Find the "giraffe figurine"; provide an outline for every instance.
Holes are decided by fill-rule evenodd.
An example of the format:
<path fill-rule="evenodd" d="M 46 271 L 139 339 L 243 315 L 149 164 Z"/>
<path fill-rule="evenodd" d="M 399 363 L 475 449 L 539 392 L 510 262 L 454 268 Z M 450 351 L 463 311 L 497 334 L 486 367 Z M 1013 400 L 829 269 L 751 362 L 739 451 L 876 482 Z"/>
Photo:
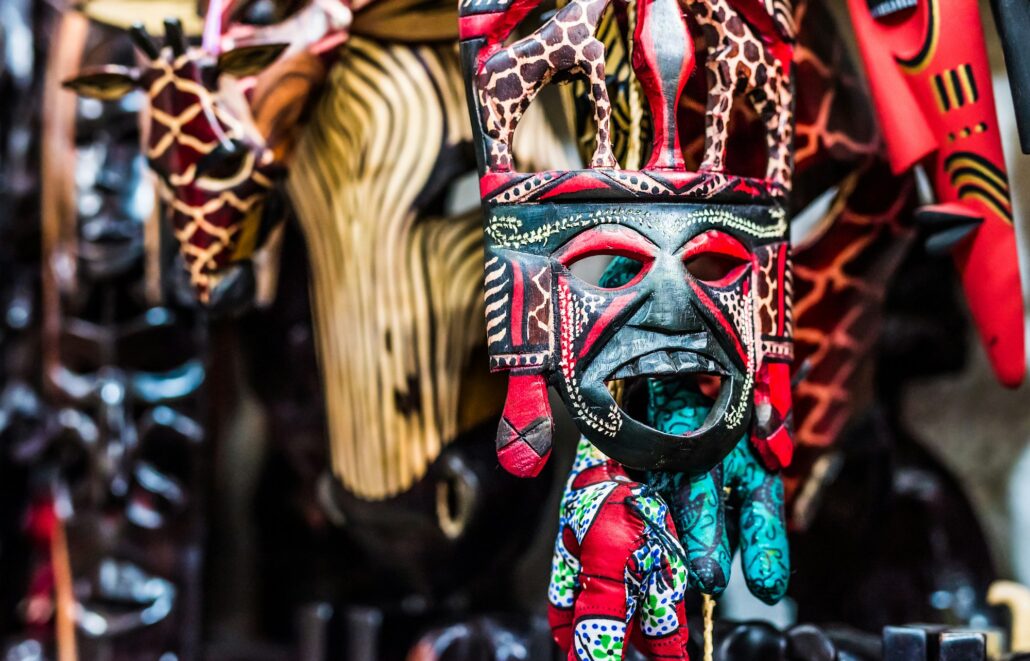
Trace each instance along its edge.
<path fill-rule="evenodd" d="M 766 179 L 789 190 L 792 167 L 792 96 L 790 82 L 790 46 L 795 37 L 791 0 L 762 0 L 759 7 L 751 0 L 686 0 L 686 7 L 703 31 L 707 42 L 707 58 L 708 96 L 707 100 L 705 154 L 700 171 L 724 172 L 726 145 L 729 134 L 729 123 L 734 97 L 744 94 L 766 128 L 768 155 Z"/>
<path fill-rule="evenodd" d="M 477 77 L 476 87 L 483 115 L 489 169 L 496 172 L 509 172 L 512 167 L 511 145 L 515 130 L 521 117 L 540 90 L 558 74 L 584 74 L 589 82 L 588 93 L 594 108 L 594 117 L 597 127 L 596 148 L 589 165 L 594 168 L 610 168 L 618 166 L 611 145 L 610 121 L 611 107 L 605 83 L 605 48 L 595 35 L 601 16 L 611 0 L 572 0 L 533 33 L 492 54 L 483 64 Z"/>

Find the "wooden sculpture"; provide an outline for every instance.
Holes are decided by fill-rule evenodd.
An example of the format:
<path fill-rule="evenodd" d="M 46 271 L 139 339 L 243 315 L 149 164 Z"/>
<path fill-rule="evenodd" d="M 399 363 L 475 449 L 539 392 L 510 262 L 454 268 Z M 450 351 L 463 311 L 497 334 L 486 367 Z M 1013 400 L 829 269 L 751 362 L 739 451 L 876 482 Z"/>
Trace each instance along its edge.
<path fill-rule="evenodd" d="M 482 569 L 510 556 L 506 549 L 469 564 L 459 551 L 495 535 L 499 521 L 530 520 L 545 487 L 487 480 L 494 470 L 469 437 L 499 411 L 501 392 L 475 357 L 483 350 L 483 301 L 477 276 L 481 263 L 482 230 L 478 213 L 448 213 L 444 203 L 449 187 L 475 165 L 466 155 L 471 134 L 461 106 L 464 93 L 455 49 L 437 34 L 404 33 L 420 43 L 364 37 L 395 20 L 394 9 L 371 5 L 356 14 L 343 47 L 326 49 L 320 34 L 290 32 L 323 10 L 314 6 L 265 32 L 291 35 L 295 47 L 268 64 L 282 48 L 248 42 L 241 27 L 225 25 L 227 37 L 198 47 L 181 44 L 173 22 L 166 47 L 160 48 L 140 29 L 132 32 L 146 63 L 138 72 L 108 69 L 84 73 L 70 84 L 82 93 L 107 93 L 157 79 L 163 85 L 151 96 L 149 146 L 172 212 L 173 226 L 197 297 L 214 307 L 233 307 L 249 297 L 253 251 L 273 234 L 280 216 L 275 197 L 285 190 L 307 240 L 315 334 L 327 412 L 332 469 L 343 488 L 331 487 L 333 501 L 347 516 L 349 533 L 391 573 L 390 582 L 433 596 L 466 589 Z M 564 158 L 539 114 L 519 132 L 529 157 L 561 163 Z M 506 547 L 520 547 L 532 526 L 505 527 Z M 402 524 L 410 544 L 388 544 Z M 424 28 L 441 24 L 427 8 Z M 235 82 L 226 72 L 258 75 Z"/>
<path fill-rule="evenodd" d="M 173 21 L 162 49 L 140 28 L 130 32 L 145 60 L 138 70 L 103 69 L 84 72 L 69 85 L 87 95 L 115 95 L 144 81 L 161 81 L 144 113 L 149 119 L 145 147 L 158 157 L 150 162 L 159 176 L 194 295 L 212 309 L 231 310 L 250 298 L 258 246 L 271 246 L 283 206 L 280 194 L 289 199 L 307 243 L 313 324 L 330 450 L 325 472 L 308 490 L 318 494 L 317 516 L 333 519 L 347 543 L 341 553 L 363 561 L 341 562 L 340 588 L 387 610 L 413 594 L 435 612 L 460 599 L 491 603 L 512 587 L 507 573 L 495 570 L 510 563 L 528 543 L 548 485 L 497 477 L 492 448 L 476 441 L 496 418 L 503 395 L 483 363 L 483 300 L 478 276 L 483 253 L 480 214 L 449 210 L 450 187 L 474 169 L 459 63 L 453 43 L 419 31 L 403 33 L 419 42 L 365 37 L 395 20 L 393 5 L 357 12 L 342 47 L 319 51 L 324 43 L 296 34 L 297 51 L 253 43 L 229 45 L 242 34 L 227 24 L 225 38 L 196 47 L 181 43 Z M 561 164 L 565 158 L 539 113 L 520 132 L 521 155 Z M 384 654 L 403 646 L 415 632 L 410 623 L 381 636 Z M 305 383 L 307 364 L 296 361 L 272 378 Z M 260 388 L 261 393 L 304 394 L 304 388 Z M 284 290 L 275 305 L 297 306 L 298 298 Z M 428 19 L 419 29 L 438 24 L 432 8 L 422 8 Z M 477 553 L 490 540 L 492 553 Z"/>
<path fill-rule="evenodd" d="M 119 32 L 94 24 L 77 12 L 66 12 L 57 23 L 46 63 L 48 86 L 43 93 L 42 172 L 42 360 L 38 365 L 48 417 L 37 432 L 16 438 L 9 449 L 18 461 L 30 466 L 34 478 L 28 520 L 41 552 L 33 560 L 33 575 L 25 599 L 24 629 L 57 658 L 120 656 L 128 654 L 194 656 L 200 634 L 190 597 L 201 581 L 206 493 L 201 465 L 207 433 L 201 421 L 205 369 L 203 331 L 190 311 L 150 304 L 144 292 L 144 224 L 156 202 L 146 174 L 133 98 L 106 104 L 67 95 L 57 83 L 87 62 L 115 58 L 131 61 L 133 55 Z"/>
<path fill-rule="evenodd" d="M 943 3 L 938 0 L 920 0 L 911 6 L 849 0 L 849 7 L 892 168 L 898 173 L 923 164 L 939 201 L 920 210 L 921 221 L 935 234 L 934 249 L 951 252 L 961 276 L 969 307 L 998 380 L 1010 388 L 1022 383 L 1026 369 L 1023 322 L 1024 315 L 1011 203 L 978 4 L 970 1 Z"/>
<path fill-rule="evenodd" d="M 879 337 L 886 288 L 918 236 L 910 218 L 916 203 L 911 173 L 892 174 L 881 154 L 882 147 L 860 79 L 850 68 L 823 6 L 808 1 L 798 8 L 799 41 L 795 57 L 797 142 L 793 208 L 803 210 L 792 233 L 793 245 L 794 397 L 795 457 L 785 472 L 788 512 L 802 555 L 801 569 L 792 578 L 792 595 L 803 596 L 804 621 L 855 620 L 876 628 L 887 618 L 969 617 L 958 607 L 926 616 L 928 594 L 974 588 L 982 606 L 979 578 L 992 571 L 978 526 L 962 514 L 968 506 L 940 465 L 912 459 L 925 454 L 891 420 L 877 415 L 878 406 L 890 407 L 895 388 L 884 394 L 872 392 L 874 345 Z M 830 583 L 836 586 L 834 594 L 864 594 L 907 559 L 905 553 L 870 547 L 850 555 L 846 549 L 865 534 L 889 534 L 899 529 L 941 542 L 923 556 L 924 562 L 954 564 L 956 582 L 945 584 L 913 569 L 898 583 L 903 594 L 889 609 L 858 597 L 837 608 L 819 597 Z M 706 486 L 691 486 L 686 497 L 705 503 L 694 518 L 676 519 L 677 530 L 692 530 L 684 539 L 684 548 L 693 587 L 717 594 L 728 578 L 732 555 L 720 548 L 718 533 L 725 524 L 719 501 Z M 902 511 L 880 511 L 874 523 L 865 516 L 843 517 L 834 504 L 862 501 L 835 482 L 840 471 L 870 480 L 867 490 L 886 483 L 875 502 L 893 503 Z M 688 168 L 703 160 L 704 140 L 696 137 L 705 120 L 705 86 L 695 84 L 682 99 L 680 117 Z M 750 108 L 735 111 L 730 149 L 737 165 L 756 156 L 754 145 L 761 142 L 760 120 Z M 924 503 L 910 493 L 889 488 L 890 475 L 908 474 L 917 469 L 940 494 Z M 628 59 L 603 20 L 600 29 L 610 53 L 605 62 L 611 80 L 625 90 Z M 640 129 L 628 121 L 635 109 L 628 108 L 614 118 L 612 131 L 619 163 L 635 163 L 624 137 Z M 890 455 L 892 469 L 870 477 L 867 462 Z M 825 557 L 827 547 L 859 570 L 841 575 L 838 562 Z M 849 535 L 826 536 L 843 525 L 857 529 Z M 966 543 L 953 535 L 958 525 L 972 537 Z M 932 514 L 943 507 L 953 514 L 945 520 Z M 583 130 L 580 142 L 590 154 L 590 141 Z M 711 535 L 703 517 L 717 518 Z M 828 483 L 836 500 L 825 502 Z M 589 117 L 589 109 L 579 112 L 579 119 Z M 815 518 L 817 528 L 805 534 Z"/>
<path fill-rule="evenodd" d="M 616 167 L 610 141 L 610 104 L 605 84 L 604 45 L 594 37 L 602 13 L 610 0 L 572 0 L 530 35 L 491 55 L 478 73 L 475 89 L 482 109 L 485 132 L 491 138 L 489 158 L 492 170 L 501 172 L 511 170 L 513 165 L 510 149 L 519 120 L 542 88 L 558 74 L 582 73 L 588 79 L 587 94 L 594 107 L 594 118 L 597 124 L 596 150 L 590 160 L 591 167 Z"/>
<path fill-rule="evenodd" d="M 706 65 L 708 89 L 706 108 L 706 141 L 705 158 L 699 170 L 723 171 L 732 108 L 735 96 L 743 94 L 766 128 L 766 140 L 769 150 L 766 168 L 766 178 L 781 185 L 787 185 L 791 177 L 792 117 L 791 60 L 767 46 L 766 37 L 748 21 L 756 18 L 746 12 L 747 2 L 740 11 L 726 0 L 688 0 L 685 5 L 708 39 Z M 783 0 L 765 0 L 757 22 L 760 26 L 772 23 L 776 39 L 782 46 L 794 43 L 795 33 L 792 2 Z"/>
<path fill-rule="evenodd" d="M 508 39 L 535 3 L 467 2 L 461 8 L 462 50 L 474 126 L 465 127 L 456 57 L 443 45 L 384 44 L 359 35 L 382 5 L 311 4 L 289 25 L 320 25 L 302 41 L 317 51 L 349 40 L 339 64 L 301 52 L 268 66 L 280 47 L 253 44 L 254 35 L 291 34 L 289 26 L 235 33 L 226 52 L 189 48 L 171 31 L 170 48 L 150 54 L 150 69 L 172 74 L 171 106 L 155 98 L 154 134 L 170 148 L 153 152 L 172 201 L 180 244 L 199 298 L 215 305 L 246 297 L 248 261 L 279 219 L 269 202 L 281 180 L 288 189 L 313 253 L 312 287 L 337 474 L 350 492 L 375 501 L 403 492 L 421 479 L 448 441 L 496 408 L 461 393 L 477 389 L 472 358 L 486 336 L 493 368 L 509 370 L 509 394 L 496 440 L 501 464 L 518 475 L 536 475 L 549 455 L 551 418 L 545 387 L 555 385 L 586 437 L 565 494 L 550 597 L 555 635 L 571 655 L 620 654 L 627 639 L 643 633 L 645 649 L 675 658 L 685 652 L 684 575 L 707 593 L 725 586 L 722 545 L 702 564 L 682 538 L 703 538 L 724 525 L 722 489 L 747 506 L 774 542 L 744 547 L 751 589 L 770 601 L 782 594 L 790 566 L 783 543 L 781 470 L 792 460 L 794 422 L 799 442 L 830 444 L 849 416 L 856 367 L 869 348 L 862 333 L 881 292 L 856 280 L 893 271 L 913 233 L 896 220 L 911 202 L 911 182 L 888 177 L 875 159 L 877 136 L 831 131 L 822 112 L 798 124 L 798 167 L 819 143 L 854 164 L 826 217 L 840 220 L 791 257 L 786 240 L 787 194 L 794 183 L 791 76 L 812 54 L 795 59 L 795 8 L 781 2 L 570 1 L 538 26 L 523 23 L 524 39 Z M 942 166 L 961 205 L 934 206 L 923 213 L 967 274 L 982 271 L 985 251 L 997 249 L 1003 269 L 968 290 L 1004 293 L 999 313 L 983 312 L 988 296 L 973 305 L 1002 379 L 1014 384 L 1018 370 L 1010 231 L 970 231 L 975 213 L 1005 215 L 1008 196 L 996 149 L 985 144 L 929 163 Z M 517 143 L 535 127 L 526 112 L 545 85 L 571 79 L 581 86 L 593 128 L 588 170 L 547 170 L 515 159 L 526 154 Z M 628 161 L 618 147 L 620 100 L 610 90 L 613 45 L 605 31 L 604 15 L 619 15 L 634 55 L 627 76 L 647 100 L 639 123 L 653 138 L 653 150 Z M 468 166 L 458 154 L 474 136 L 481 168 L 480 189 L 487 208 L 485 304 L 471 275 L 482 255 L 477 217 L 440 215 L 442 190 Z M 759 168 L 738 171 L 732 123 L 739 98 L 761 128 Z M 979 59 L 942 78 L 937 103 L 956 107 L 976 105 Z M 78 90 L 102 95 L 146 80 L 146 74 L 109 69 L 79 78 Z M 253 94 L 232 101 L 214 92 L 217 70 L 257 75 Z M 617 259 L 602 282 L 578 281 L 575 264 L 600 253 Z M 684 93 L 695 67 L 696 38 L 709 82 L 703 104 L 693 106 Z M 997 132 L 989 118 L 949 132 L 951 144 Z M 614 592 L 579 590 L 592 569 L 623 586 Z M 703 133 L 684 130 L 683 107 L 705 111 Z M 856 291 L 860 302 L 843 320 L 826 317 Z M 792 407 L 789 361 L 796 350 L 798 387 Z M 689 503 L 687 481 L 703 483 L 704 499 Z M 683 391 L 658 384 L 687 376 L 698 381 Z M 806 480 L 822 449 L 802 454 Z M 872 190 L 883 203 L 872 213 L 860 198 Z M 378 255 L 384 236 L 398 237 L 393 254 Z M 707 530 L 698 522 L 715 508 L 718 524 Z M 652 598 L 670 603 L 658 616 L 646 605 Z M 630 410 L 642 391 L 650 398 L 646 410 Z M 936 4 L 923 11 L 932 34 Z M 289 81 L 300 81 L 293 96 L 280 93 Z M 178 76 L 178 60 L 195 67 Z"/>
<path fill-rule="evenodd" d="M 724 319 L 723 329 L 737 328 L 733 348 L 746 367 L 739 379 L 725 372 L 727 387 L 718 407 L 729 428 L 714 424 L 704 430 L 731 445 L 748 422 L 744 400 L 754 395 L 755 369 L 764 384 L 770 369 L 782 376 L 786 372 L 770 364 L 789 355 L 789 305 L 777 296 L 788 273 L 783 256 L 763 243 L 787 228 L 774 202 L 785 193 L 789 181 L 745 178 L 714 171 L 685 172 L 675 151 L 678 141 L 675 114 L 665 109 L 676 106 L 693 61 L 693 50 L 659 51 L 674 43 L 685 49 L 692 41 L 678 9 L 657 3 L 639 16 L 634 67 L 644 84 L 655 83 L 647 93 L 655 127 L 651 165 L 632 173 L 603 166 L 584 171 L 523 173 L 509 171 L 503 159 L 505 137 L 489 127 L 517 123 L 524 105 L 499 106 L 493 99 L 529 99 L 542 80 L 553 79 L 555 71 L 574 75 L 582 66 L 574 60 L 551 62 L 558 69 L 532 67 L 532 45 L 566 17 L 560 12 L 531 35 L 502 50 L 497 47 L 527 8 L 522 6 L 508 10 L 481 4 L 462 13 L 465 56 L 483 138 L 481 191 L 491 213 L 487 223 L 487 311 L 493 367 L 513 370 L 504 422 L 497 438 L 502 463 L 515 472 L 531 474 L 546 460 L 549 410 L 540 384 L 554 378 L 585 434 L 607 451 L 621 453 L 624 462 L 641 468 L 656 460 L 661 465 L 694 471 L 715 463 L 720 452 L 710 445 L 666 438 L 652 447 L 648 433 L 614 407 L 603 383 L 627 356 L 603 357 L 602 365 L 583 366 L 587 355 L 593 360 L 599 347 L 593 340 L 609 338 L 618 327 L 607 315 L 631 315 L 647 298 L 594 299 L 571 284 L 567 302 L 562 280 L 552 284 L 547 254 L 566 267 L 586 256 L 612 251 L 650 265 L 654 248 L 634 241 L 626 230 L 585 231 L 573 242 L 578 232 L 614 222 L 651 225 L 668 222 L 631 207 L 551 204 L 567 197 L 576 200 L 653 200 L 661 215 L 667 213 L 663 201 L 773 199 L 769 219 L 758 221 L 698 211 L 684 225 L 691 228 L 719 221 L 757 241 L 755 269 L 762 284 L 738 303 L 729 292 L 702 295 L 701 310 L 715 299 L 740 308 Z M 717 232 L 677 244 L 689 260 L 712 250 L 740 264 L 747 249 Z M 778 440 L 787 412 L 781 387 L 777 387 L 775 412 L 762 438 L 775 439 L 768 447 L 770 461 L 789 461 L 789 441 Z M 688 324 L 663 306 L 683 304 L 658 282 L 653 303 L 646 304 L 664 324 Z M 717 154 L 724 148 L 719 133 L 706 133 L 706 155 Z M 499 77 L 513 57 L 525 65 L 522 76 Z M 607 116 L 607 95 L 594 93 L 595 117 Z M 761 310 L 761 330 L 747 328 L 749 309 Z M 611 151 L 601 122 L 595 155 Z M 756 332 L 764 336 L 760 350 L 747 345 Z M 565 313 L 578 320 L 569 329 Z M 759 397 L 769 397 L 768 387 L 762 386 Z M 726 359 L 713 354 L 710 360 L 717 364 Z M 671 73 L 671 77 L 654 78 L 656 72 Z M 569 352 L 589 352 L 577 360 Z"/>

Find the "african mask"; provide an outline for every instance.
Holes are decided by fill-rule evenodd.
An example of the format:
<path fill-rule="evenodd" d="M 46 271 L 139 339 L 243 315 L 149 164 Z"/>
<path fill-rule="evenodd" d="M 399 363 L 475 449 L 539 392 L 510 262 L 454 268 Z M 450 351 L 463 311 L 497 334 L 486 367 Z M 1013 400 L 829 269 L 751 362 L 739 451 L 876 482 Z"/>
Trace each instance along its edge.
<path fill-rule="evenodd" d="M 553 423 L 545 386 L 553 385 L 583 434 L 604 453 L 631 468 L 676 470 L 696 474 L 712 469 L 747 431 L 766 463 L 777 468 L 789 463 L 791 452 L 789 363 L 791 359 L 790 270 L 784 201 L 791 181 L 791 131 L 790 66 L 793 25 L 788 4 L 769 1 L 759 8 L 721 0 L 637 2 L 572 0 L 526 37 L 503 47 L 507 37 L 535 3 L 479 3 L 462 6 L 461 30 L 468 96 L 479 152 L 486 241 L 485 287 L 488 343 L 492 369 L 509 371 L 509 391 L 497 438 L 498 455 L 505 468 L 518 475 L 535 475 L 547 460 Z M 588 170 L 513 173 L 510 146 L 520 116 L 545 84 L 585 75 L 597 129 L 596 147 Z M 643 170 L 620 170 L 611 146 L 611 104 L 605 84 L 605 46 L 594 35 L 602 13 L 614 10 L 633 39 L 633 70 L 643 89 L 653 131 L 653 149 Z M 715 403 L 701 428 L 679 435 L 660 432 L 634 413 L 634 400 L 646 395 L 648 382 L 688 378 Z M 704 159 L 697 173 L 685 170 L 676 111 L 685 85 L 695 66 L 693 37 L 704 38 L 709 83 Z M 747 101 L 767 130 L 764 177 L 728 172 L 725 149 L 729 114 L 736 95 Z M 577 275 L 577 264 L 599 256 L 620 259 L 601 281 Z M 703 31 L 692 36 L 683 12 L 687 10 Z"/>
<path fill-rule="evenodd" d="M 918 210 L 917 219 L 928 231 L 927 247 L 932 251 L 951 254 L 961 279 L 969 309 L 997 379 L 1007 387 L 1019 387 L 1026 373 L 1024 313 L 1012 204 L 991 82 L 992 77 L 977 3 L 969 0 L 914 0 L 902 3 L 849 1 L 849 9 L 890 164 L 895 173 L 922 165 L 937 201 Z"/>

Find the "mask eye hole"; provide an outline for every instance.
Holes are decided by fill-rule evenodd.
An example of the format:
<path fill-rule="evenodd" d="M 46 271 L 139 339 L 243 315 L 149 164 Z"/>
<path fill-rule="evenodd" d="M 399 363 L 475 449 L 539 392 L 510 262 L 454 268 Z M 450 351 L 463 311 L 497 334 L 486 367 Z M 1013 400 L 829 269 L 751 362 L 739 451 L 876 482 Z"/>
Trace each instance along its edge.
<path fill-rule="evenodd" d="M 712 286 L 727 286 L 739 278 L 751 263 L 751 254 L 744 245 L 728 234 L 715 230 L 709 230 L 692 238 L 682 249 L 682 257 L 685 268 L 693 278 Z"/>
<path fill-rule="evenodd" d="M 639 258 L 613 254 L 595 254 L 578 258 L 566 266 L 574 277 L 593 286 L 605 289 L 618 289 L 626 286 L 638 280 L 646 269 L 647 264 Z"/>
<path fill-rule="evenodd" d="M 242 167 L 247 155 L 241 153 L 235 153 L 217 161 L 206 170 L 205 175 L 210 178 L 217 179 L 229 179 L 238 173 Z"/>
<path fill-rule="evenodd" d="M 625 227 L 605 225 L 578 234 L 553 254 L 553 258 L 563 265 L 577 280 L 602 289 L 618 289 L 638 282 L 645 274 L 654 260 L 655 246 L 642 235 Z"/>
<path fill-rule="evenodd" d="M 738 256 L 715 252 L 709 252 L 692 256 L 685 261 L 685 266 L 688 272 L 695 278 L 706 283 L 717 284 L 727 284 L 737 278 L 749 262 Z"/>
<path fill-rule="evenodd" d="M 630 257 L 618 256 L 610 261 L 599 279 L 598 286 L 609 289 L 617 289 L 628 285 L 636 281 L 643 276 L 647 266 L 643 261 Z"/>

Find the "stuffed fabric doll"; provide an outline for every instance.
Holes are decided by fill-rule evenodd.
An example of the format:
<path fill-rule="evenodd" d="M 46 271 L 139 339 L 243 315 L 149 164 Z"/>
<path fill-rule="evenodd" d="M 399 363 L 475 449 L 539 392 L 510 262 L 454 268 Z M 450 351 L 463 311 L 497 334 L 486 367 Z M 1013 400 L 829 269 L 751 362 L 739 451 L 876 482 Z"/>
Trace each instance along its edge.
<path fill-rule="evenodd" d="M 581 439 L 560 506 L 560 521 L 548 593 L 549 619 L 557 643 L 573 659 L 622 658 L 627 639 L 648 656 L 686 658 L 687 625 L 683 602 L 688 588 L 712 595 L 720 595 L 728 583 L 734 550 L 740 546 L 744 575 L 751 592 L 767 603 L 775 603 L 785 595 L 790 566 L 783 507 L 783 486 L 778 474 L 765 469 L 745 437 L 717 469 L 691 480 L 682 474 L 650 473 L 643 482 L 633 480 L 622 465 L 608 458 L 585 439 Z M 700 395 L 672 387 L 655 389 L 653 403 L 658 426 L 673 433 L 678 426 L 696 427 L 710 406 Z M 727 510 L 739 518 L 735 525 L 726 525 Z"/>
<path fill-rule="evenodd" d="M 627 639 L 633 639 L 639 649 L 652 657 L 685 659 L 688 634 L 684 603 L 687 580 L 686 557 L 678 539 L 669 507 L 651 486 L 631 479 L 623 466 L 605 456 L 584 438 L 580 442 L 560 507 L 560 526 L 552 563 L 552 573 L 548 592 L 550 624 L 556 641 L 571 659 L 622 659 Z"/>

